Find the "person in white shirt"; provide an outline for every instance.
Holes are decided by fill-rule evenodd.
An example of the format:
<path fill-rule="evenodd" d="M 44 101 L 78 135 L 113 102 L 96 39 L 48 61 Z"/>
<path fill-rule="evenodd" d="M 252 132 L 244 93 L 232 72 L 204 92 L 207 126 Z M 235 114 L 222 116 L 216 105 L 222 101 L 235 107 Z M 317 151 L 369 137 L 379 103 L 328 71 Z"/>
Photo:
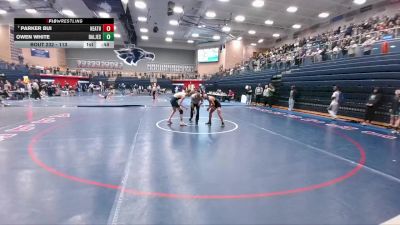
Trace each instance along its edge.
<path fill-rule="evenodd" d="M 369 35 L 366 36 L 367 40 L 362 44 L 364 55 L 370 55 L 374 44 L 375 42 L 374 38 L 370 38 L 372 37 Z"/>
<path fill-rule="evenodd" d="M 289 99 L 289 105 L 288 109 L 289 111 L 293 111 L 294 106 L 295 102 L 295 100 L 297 93 L 296 88 L 293 84 L 293 86 L 291 86 L 291 89 Z"/>
<path fill-rule="evenodd" d="M 328 108 L 328 112 L 334 120 L 335 119 L 337 118 L 337 114 L 340 106 L 340 97 L 341 93 L 340 90 L 338 86 L 334 86 L 333 89 L 334 92 L 333 93 L 331 98 L 331 102 Z"/>
<path fill-rule="evenodd" d="M 180 114 L 180 126 L 187 126 L 183 121 L 183 109 L 185 109 L 187 108 L 182 105 L 185 98 L 190 95 L 190 92 L 188 91 L 185 92 L 179 92 L 174 94 L 170 102 L 172 107 L 172 111 L 170 116 L 168 120 L 168 125 L 171 125 L 172 123 L 172 118 L 176 112 L 178 110 Z"/>
<path fill-rule="evenodd" d="M 356 50 L 357 46 L 358 46 L 354 40 L 352 40 L 349 47 L 348 52 L 349 57 L 354 57 L 356 54 Z"/>
<path fill-rule="evenodd" d="M 258 83 L 258 85 L 255 90 L 256 100 L 256 104 L 260 104 L 261 102 L 261 100 L 263 92 L 263 88 L 260 83 L 259 85 Z"/>

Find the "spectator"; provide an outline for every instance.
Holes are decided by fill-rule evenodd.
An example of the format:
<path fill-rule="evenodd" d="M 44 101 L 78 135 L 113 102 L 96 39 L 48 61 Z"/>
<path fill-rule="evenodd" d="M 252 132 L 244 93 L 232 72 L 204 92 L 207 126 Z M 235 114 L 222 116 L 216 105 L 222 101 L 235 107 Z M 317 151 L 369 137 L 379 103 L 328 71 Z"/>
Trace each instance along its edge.
<path fill-rule="evenodd" d="M 262 95 L 263 93 L 263 89 L 260 83 L 259 83 L 255 90 L 256 102 L 256 104 L 260 104 L 261 102 Z"/>
<path fill-rule="evenodd" d="M 366 104 L 366 109 L 364 123 L 363 121 L 362 125 L 366 125 L 371 123 L 373 121 L 375 114 L 375 112 L 379 106 L 380 102 L 381 104 L 382 95 L 379 88 L 374 88 L 373 93 L 370 95 Z"/>
<path fill-rule="evenodd" d="M 350 43 L 350 45 L 348 49 L 348 53 L 349 57 L 354 57 L 356 54 L 356 50 L 357 46 L 358 46 L 354 40 L 353 39 Z"/>
<path fill-rule="evenodd" d="M 393 98 L 391 107 L 390 112 L 391 115 L 390 120 L 390 125 L 388 125 L 392 128 L 394 128 L 394 132 L 392 133 L 398 133 L 398 131 L 400 123 L 400 89 L 398 89 L 395 91 L 395 95 Z M 396 130 L 397 127 L 397 132 Z"/>
<path fill-rule="evenodd" d="M 38 98 L 41 99 L 40 91 L 40 87 L 37 80 L 34 80 L 32 84 L 32 96 L 36 101 Z"/>
<path fill-rule="evenodd" d="M 235 99 L 235 93 L 231 90 L 229 90 L 228 93 L 228 100 L 231 101 Z"/>
<path fill-rule="evenodd" d="M 275 91 L 275 86 L 274 88 L 273 84 L 270 84 L 266 85 L 264 90 L 263 95 L 265 99 L 265 105 L 268 105 L 268 107 L 272 107 L 272 102 Z"/>
<path fill-rule="evenodd" d="M 337 119 L 337 115 L 339 107 L 341 102 L 340 101 L 341 95 L 340 88 L 338 86 L 334 86 L 333 89 L 334 92 L 333 93 L 331 98 L 331 102 L 328 108 L 328 111 L 331 116 L 333 119 Z"/>
<path fill-rule="evenodd" d="M 291 111 L 293 111 L 294 106 L 297 94 L 297 91 L 295 86 L 294 85 L 292 86 L 291 87 L 289 99 L 289 106 L 288 110 Z"/>
<path fill-rule="evenodd" d="M 247 100 L 246 99 L 246 104 L 249 105 L 251 105 L 252 99 L 252 92 L 253 94 L 252 87 L 250 85 L 246 85 L 245 87 Z"/>
<path fill-rule="evenodd" d="M 364 55 L 370 55 L 373 47 L 373 45 L 375 42 L 374 38 L 370 38 L 372 37 L 369 35 L 366 36 L 367 40 L 362 44 Z"/>

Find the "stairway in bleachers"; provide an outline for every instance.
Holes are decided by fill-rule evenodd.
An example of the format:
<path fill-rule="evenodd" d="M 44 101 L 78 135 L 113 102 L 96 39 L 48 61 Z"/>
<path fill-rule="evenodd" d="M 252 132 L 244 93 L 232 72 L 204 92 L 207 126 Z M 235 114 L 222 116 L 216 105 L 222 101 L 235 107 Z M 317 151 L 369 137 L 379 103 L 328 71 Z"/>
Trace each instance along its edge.
<path fill-rule="evenodd" d="M 384 99 L 382 105 L 377 113 L 377 121 L 388 121 L 390 104 L 391 98 L 393 97 L 395 89 L 400 88 L 400 53 L 394 53 L 385 55 L 377 55 L 331 61 L 302 67 L 282 76 L 279 100 L 278 105 L 287 106 L 287 103 L 291 86 L 295 85 L 299 93 L 295 108 L 322 112 L 326 112 L 326 109 L 330 103 L 330 98 L 332 94 L 332 86 L 337 85 L 341 88 L 345 98 L 345 102 L 340 109 L 339 114 L 359 118 L 364 118 L 365 103 L 368 97 L 374 87 L 380 87 L 384 94 Z"/>

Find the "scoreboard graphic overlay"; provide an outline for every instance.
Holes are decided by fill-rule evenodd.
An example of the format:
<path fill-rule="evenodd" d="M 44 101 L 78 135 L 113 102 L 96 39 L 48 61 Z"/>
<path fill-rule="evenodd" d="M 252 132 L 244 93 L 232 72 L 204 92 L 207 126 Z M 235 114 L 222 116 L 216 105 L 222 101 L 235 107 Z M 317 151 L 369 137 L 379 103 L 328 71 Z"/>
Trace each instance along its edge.
<path fill-rule="evenodd" d="M 92 48 L 114 48 L 114 18 L 14 18 L 14 39 L 16 47 L 21 48 Z"/>

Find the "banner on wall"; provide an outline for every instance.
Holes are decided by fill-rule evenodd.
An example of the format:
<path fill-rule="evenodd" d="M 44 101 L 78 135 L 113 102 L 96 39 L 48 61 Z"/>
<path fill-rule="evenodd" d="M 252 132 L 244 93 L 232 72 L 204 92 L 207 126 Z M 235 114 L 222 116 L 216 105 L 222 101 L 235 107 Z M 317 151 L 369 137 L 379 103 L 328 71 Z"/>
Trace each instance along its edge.
<path fill-rule="evenodd" d="M 116 56 L 126 64 L 132 66 L 137 66 L 138 63 L 142 60 L 149 60 L 154 61 L 155 57 L 155 54 L 151 52 L 148 52 L 140 48 L 138 48 L 133 45 L 133 46 L 126 48 L 118 50 L 113 50 L 116 54 Z"/>
<path fill-rule="evenodd" d="M 32 48 L 31 51 L 31 56 L 35 57 L 50 58 L 50 55 L 48 50 L 38 49 Z"/>
<path fill-rule="evenodd" d="M 195 72 L 195 65 L 187 65 L 169 64 L 162 64 L 151 63 L 147 64 L 147 71 L 152 72 L 161 72 L 180 73 L 191 73 Z"/>
<path fill-rule="evenodd" d="M 119 62 L 111 61 L 93 60 L 77 60 L 77 66 L 78 68 L 97 69 L 123 69 L 123 63 Z"/>

